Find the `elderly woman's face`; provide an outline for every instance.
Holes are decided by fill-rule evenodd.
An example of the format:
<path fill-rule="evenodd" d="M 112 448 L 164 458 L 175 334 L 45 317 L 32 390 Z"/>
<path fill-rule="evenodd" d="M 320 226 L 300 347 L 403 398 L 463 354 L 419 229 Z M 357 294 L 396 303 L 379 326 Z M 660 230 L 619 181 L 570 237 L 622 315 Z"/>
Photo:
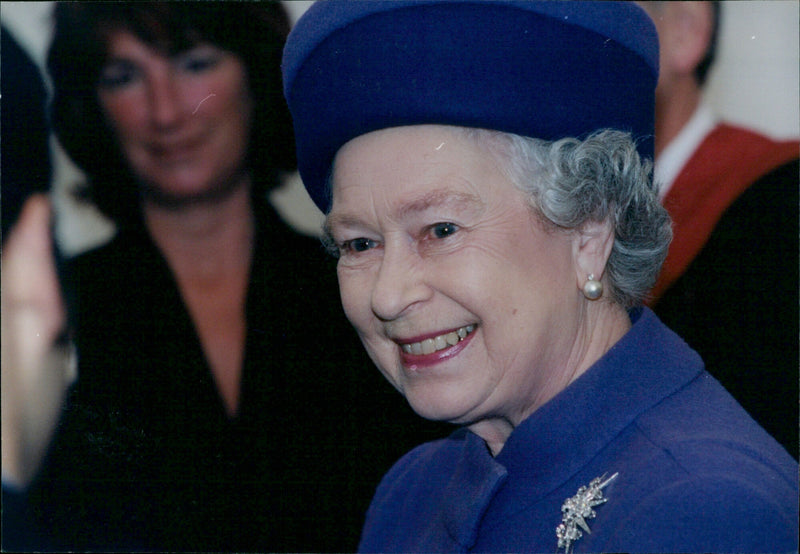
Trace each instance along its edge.
<path fill-rule="evenodd" d="M 177 200 L 207 195 L 230 186 L 231 182 L 241 178 L 248 144 L 252 105 L 245 68 L 237 56 L 205 42 L 170 58 L 152 48 L 127 31 L 119 30 L 110 34 L 107 62 L 102 69 L 98 89 L 100 104 L 132 171 L 143 184 L 162 195 Z"/>
<path fill-rule="evenodd" d="M 527 206 L 525 197 L 499 169 L 495 158 L 474 139 L 450 127 L 426 125 L 383 130 L 364 135 L 346 144 L 337 154 L 333 177 L 333 201 L 327 228 L 340 250 L 338 273 L 344 310 L 376 365 L 420 415 L 432 419 L 471 424 L 479 422 L 518 423 L 572 380 L 567 371 L 579 331 L 582 305 L 574 256 L 573 234 L 545 229 Z"/>

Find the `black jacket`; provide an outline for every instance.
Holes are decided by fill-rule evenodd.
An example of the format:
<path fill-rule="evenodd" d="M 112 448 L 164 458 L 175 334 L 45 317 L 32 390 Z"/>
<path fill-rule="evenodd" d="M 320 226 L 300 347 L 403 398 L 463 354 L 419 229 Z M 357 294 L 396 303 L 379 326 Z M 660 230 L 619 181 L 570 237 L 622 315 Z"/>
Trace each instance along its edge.
<path fill-rule="evenodd" d="M 248 329 L 238 417 L 228 419 L 189 315 L 168 266 L 143 228 L 121 232 L 111 243 L 77 258 L 69 271 L 76 293 L 77 342 L 81 374 L 69 397 L 51 452 L 31 492 L 31 503 L 43 529 L 49 533 L 57 549 L 216 551 L 353 551 L 356 547 L 363 517 L 379 479 L 396 459 L 413 445 L 449 432 L 417 417 L 372 365 L 342 312 L 333 264 L 316 240 L 298 235 L 285 226 L 271 207 L 260 207 L 258 232 L 246 306 Z"/>
<path fill-rule="evenodd" d="M 707 243 L 685 272 L 653 307 L 660 318 L 700 353 L 709 372 L 717 378 L 753 417 L 797 458 L 798 454 L 798 304 L 798 161 L 794 160 L 765 175 L 747 188 L 725 212 L 711 234 Z"/>

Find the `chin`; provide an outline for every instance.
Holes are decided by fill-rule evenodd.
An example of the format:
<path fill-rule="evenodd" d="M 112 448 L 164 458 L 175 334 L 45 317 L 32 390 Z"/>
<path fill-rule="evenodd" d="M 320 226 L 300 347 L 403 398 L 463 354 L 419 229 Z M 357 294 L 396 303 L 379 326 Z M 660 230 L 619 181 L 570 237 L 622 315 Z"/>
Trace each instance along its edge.
<path fill-rule="evenodd" d="M 432 399 L 429 395 L 421 395 L 407 394 L 406 398 L 412 408 L 419 416 L 432 421 L 441 421 L 456 424 L 461 424 L 469 421 L 468 415 L 471 410 L 466 407 L 467 403 L 463 398 L 443 398 L 440 396 Z"/>
<path fill-rule="evenodd" d="M 173 186 L 145 185 L 144 192 L 148 199 L 156 204 L 166 207 L 175 208 L 187 207 L 200 204 L 213 204 L 224 200 L 231 196 L 238 189 L 241 182 L 233 181 L 226 181 L 215 185 L 199 180 L 186 183 L 182 188 L 179 183 L 172 183 Z"/>

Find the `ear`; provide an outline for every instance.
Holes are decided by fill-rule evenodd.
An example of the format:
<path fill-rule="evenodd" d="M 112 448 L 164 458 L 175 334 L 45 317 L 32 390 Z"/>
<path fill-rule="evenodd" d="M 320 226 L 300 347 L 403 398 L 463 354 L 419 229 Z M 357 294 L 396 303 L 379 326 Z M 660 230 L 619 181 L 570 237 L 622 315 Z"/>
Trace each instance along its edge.
<path fill-rule="evenodd" d="M 670 2 L 665 5 L 663 19 L 661 23 L 663 31 L 659 36 L 661 41 L 663 33 L 662 61 L 672 71 L 678 74 L 692 76 L 695 69 L 705 55 L 710 45 L 713 27 L 713 11 L 711 5 L 707 2 Z"/>
<path fill-rule="evenodd" d="M 573 238 L 573 258 L 577 288 L 581 291 L 589 275 L 593 275 L 596 280 L 602 280 L 615 237 L 613 225 L 609 219 L 600 222 L 590 221 L 584 224 L 575 234 Z"/>

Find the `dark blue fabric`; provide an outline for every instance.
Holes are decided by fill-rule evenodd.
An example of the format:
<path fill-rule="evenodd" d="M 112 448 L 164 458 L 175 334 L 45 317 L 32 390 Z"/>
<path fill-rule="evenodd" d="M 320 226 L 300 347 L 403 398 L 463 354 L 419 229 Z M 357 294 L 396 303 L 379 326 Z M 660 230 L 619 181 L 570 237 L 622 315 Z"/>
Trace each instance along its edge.
<path fill-rule="evenodd" d="M 570 136 L 579 137 L 606 127 L 632 132 L 644 157 L 652 157 L 654 94 L 658 71 L 658 50 L 655 28 L 641 9 L 630 3 L 471 1 L 319 2 L 302 17 L 289 37 L 283 56 L 284 89 L 294 120 L 300 173 L 312 198 L 324 212 L 330 206 L 325 184 L 336 151 L 354 137 L 383 128 L 426 123 L 434 123 L 493 129 L 548 140 Z"/>
<path fill-rule="evenodd" d="M 701 359 L 647 309 L 634 314 L 635 323 L 627 335 L 579 379 L 517 427 L 494 460 L 480 438 L 464 429 L 447 439 L 421 446 L 407 455 L 386 475 L 373 500 L 362 537 L 360 551 L 405 552 L 448 551 L 555 552 L 562 503 L 594 478 L 619 474 L 603 491 L 609 502 L 595 508 L 597 517 L 588 521 L 591 532 L 574 543 L 575 552 L 785 552 L 797 550 L 798 467 L 794 460 L 740 408 L 730 395 L 703 369 Z"/>

